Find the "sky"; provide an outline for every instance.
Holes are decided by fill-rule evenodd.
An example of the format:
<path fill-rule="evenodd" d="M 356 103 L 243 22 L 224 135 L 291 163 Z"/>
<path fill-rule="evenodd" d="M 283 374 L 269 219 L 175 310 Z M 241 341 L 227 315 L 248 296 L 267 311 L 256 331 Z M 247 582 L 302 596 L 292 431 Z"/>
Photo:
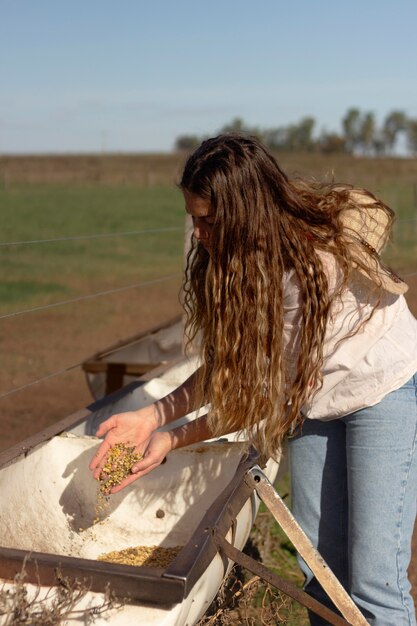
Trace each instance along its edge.
<path fill-rule="evenodd" d="M 314 0 L 83 0 L 0 0 L 0 154 L 32 153 L 135 152 L 171 151 L 179 134 L 212 135 L 237 116 L 250 125 L 268 128 L 297 122 L 306 115 L 316 118 L 316 130 L 340 131 L 342 118 L 350 106 L 374 113 L 379 124 L 391 110 L 402 110 L 410 117 L 417 118 L 417 2 L 413 0 Z"/>

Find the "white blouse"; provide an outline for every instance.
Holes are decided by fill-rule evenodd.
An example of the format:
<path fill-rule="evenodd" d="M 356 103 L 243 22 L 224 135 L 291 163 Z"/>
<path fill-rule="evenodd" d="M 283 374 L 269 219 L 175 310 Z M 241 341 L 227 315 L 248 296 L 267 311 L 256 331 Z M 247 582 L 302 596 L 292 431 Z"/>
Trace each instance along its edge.
<path fill-rule="evenodd" d="M 384 292 L 383 299 L 368 320 L 361 326 L 372 312 L 372 304 L 369 300 L 369 281 L 357 271 L 351 285 L 343 294 L 339 302 L 335 302 L 326 333 L 324 346 L 323 383 L 308 405 L 303 407 L 303 414 L 310 419 L 329 420 L 344 416 L 359 409 L 376 404 L 388 393 L 401 387 L 417 370 L 417 321 L 410 312 L 404 297 Z M 296 366 L 298 355 L 298 339 L 301 321 L 300 305 L 301 301 L 299 282 L 293 270 L 286 277 L 284 287 L 284 344 L 285 356 L 290 377 Z M 333 255 L 319 252 L 328 279 L 330 291 L 334 290 L 340 276 Z M 347 336 L 359 328 L 353 336 Z"/>

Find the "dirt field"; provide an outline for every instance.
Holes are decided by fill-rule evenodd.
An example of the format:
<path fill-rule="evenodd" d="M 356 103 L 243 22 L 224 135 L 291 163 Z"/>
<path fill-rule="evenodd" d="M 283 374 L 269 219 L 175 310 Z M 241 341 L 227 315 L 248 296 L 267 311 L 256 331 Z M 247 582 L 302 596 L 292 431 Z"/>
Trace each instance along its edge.
<path fill-rule="evenodd" d="M 161 323 L 175 316 L 181 310 L 178 300 L 179 280 L 150 287 L 145 292 L 119 294 L 105 304 L 97 302 L 82 308 L 67 307 L 65 311 L 55 310 L 32 314 L 29 327 L 27 316 L 2 321 L 1 332 L 2 353 L 14 355 L 13 370 L 2 370 L 1 387 L 4 391 L 25 385 L 33 380 L 78 363 L 98 351 L 121 340 Z M 82 369 L 78 367 L 66 373 L 54 377 L 0 400 L 2 431 L 0 450 L 9 447 L 63 417 L 91 403 L 92 399 Z M 97 307 L 102 310 L 101 324 L 97 323 L 92 326 L 88 319 L 97 319 Z M 19 363 L 25 360 L 25 367 L 19 370 Z"/>
<path fill-rule="evenodd" d="M 178 180 L 186 155 L 179 153 L 157 155 L 83 155 L 47 156 L 0 156 L 0 184 L 5 186 L 17 183 L 73 183 L 88 182 L 112 184 L 132 183 L 151 186 L 158 184 L 172 184 Z M 277 153 L 277 159 L 287 173 L 315 176 L 321 179 L 326 177 L 349 183 L 368 185 L 373 189 L 388 181 L 409 181 L 417 184 L 417 159 L 409 158 L 400 159 L 390 158 L 369 159 L 340 154 L 330 155 L 315 154 Z"/>

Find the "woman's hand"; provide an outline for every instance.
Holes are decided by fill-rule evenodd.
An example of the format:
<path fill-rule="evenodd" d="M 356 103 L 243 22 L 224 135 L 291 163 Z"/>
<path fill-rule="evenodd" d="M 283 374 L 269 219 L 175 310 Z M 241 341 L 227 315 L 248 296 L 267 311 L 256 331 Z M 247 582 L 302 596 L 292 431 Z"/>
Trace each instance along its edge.
<path fill-rule="evenodd" d="M 150 437 L 149 442 L 145 451 L 143 459 L 134 464 L 131 475 L 127 476 L 120 484 L 112 488 L 109 493 L 114 494 L 120 491 L 140 477 L 144 476 L 160 465 L 164 460 L 167 454 L 172 450 L 173 442 L 173 437 L 171 431 L 165 431 L 163 432 L 156 432 Z"/>
<path fill-rule="evenodd" d="M 160 425 L 158 414 L 154 405 L 132 412 L 127 412 L 114 415 L 102 423 L 97 431 L 96 436 L 105 438 L 90 463 L 90 468 L 93 472 L 94 479 L 99 479 L 102 467 L 105 465 L 108 453 L 111 447 L 118 443 L 123 443 L 129 446 L 133 446 L 136 452 L 145 455 L 152 435 Z"/>

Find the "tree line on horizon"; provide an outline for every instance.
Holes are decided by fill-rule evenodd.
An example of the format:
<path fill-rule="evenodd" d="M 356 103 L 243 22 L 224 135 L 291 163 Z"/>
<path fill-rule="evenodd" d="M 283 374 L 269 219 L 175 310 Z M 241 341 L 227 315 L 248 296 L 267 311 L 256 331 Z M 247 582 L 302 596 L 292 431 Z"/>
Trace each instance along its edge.
<path fill-rule="evenodd" d="M 368 156 L 393 156 L 399 139 L 402 135 L 407 148 L 412 155 L 417 155 L 417 119 L 409 118 L 403 111 L 395 110 L 388 113 L 379 126 L 373 112 L 363 112 L 352 106 L 341 119 L 341 132 L 323 130 L 317 135 L 315 134 L 316 120 L 310 116 L 303 117 L 299 122 L 277 127 L 263 129 L 257 126 L 249 126 L 241 118 L 237 117 L 220 129 L 219 134 L 237 132 L 256 136 L 271 150 L 281 152 L 317 152 L 326 154 L 335 153 L 341 153 Z M 174 148 L 179 151 L 190 151 L 197 147 L 206 137 L 193 134 L 184 134 L 177 137 Z"/>

